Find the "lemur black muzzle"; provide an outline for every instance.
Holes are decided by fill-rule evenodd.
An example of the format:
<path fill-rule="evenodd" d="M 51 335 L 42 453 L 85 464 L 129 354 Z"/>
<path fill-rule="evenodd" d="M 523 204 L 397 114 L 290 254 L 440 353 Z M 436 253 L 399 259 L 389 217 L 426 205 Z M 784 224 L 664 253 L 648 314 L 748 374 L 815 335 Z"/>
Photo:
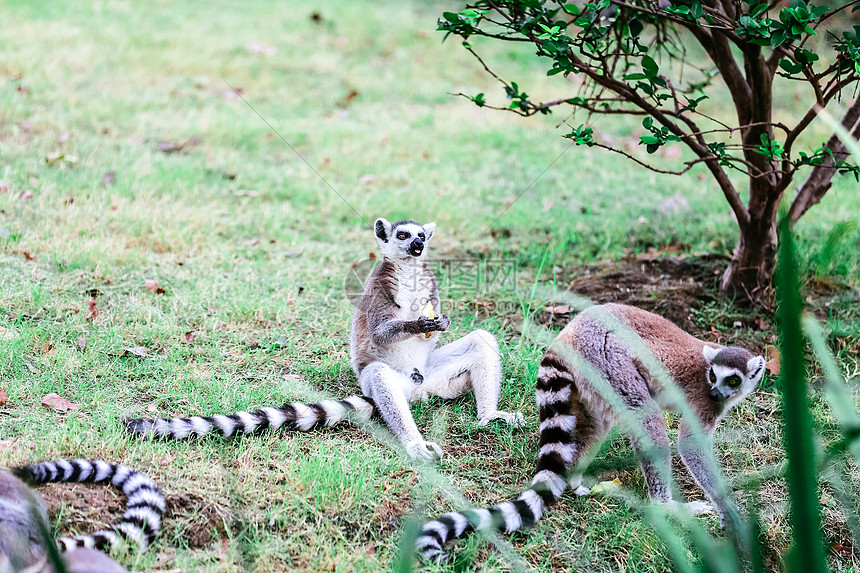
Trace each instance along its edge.
<path fill-rule="evenodd" d="M 423 251 L 424 246 L 424 242 L 419 238 L 415 238 L 410 244 L 409 249 L 410 254 L 415 257 L 420 256 Z"/>
<path fill-rule="evenodd" d="M 721 392 L 715 388 L 710 391 L 710 396 L 712 400 L 718 403 L 721 403 L 725 401 L 727 397 Z"/>

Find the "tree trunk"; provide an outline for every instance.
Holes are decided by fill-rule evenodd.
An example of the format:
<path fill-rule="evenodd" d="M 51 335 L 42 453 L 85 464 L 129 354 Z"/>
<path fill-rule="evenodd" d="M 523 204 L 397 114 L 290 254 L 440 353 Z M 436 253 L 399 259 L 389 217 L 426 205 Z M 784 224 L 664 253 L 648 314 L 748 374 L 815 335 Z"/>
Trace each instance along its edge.
<path fill-rule="evenodd" d="M 738 300 L 752 304 L 757 304 L 770 298 L 777 242 L 777 222 L 778 208 L 782 195 L 771 183 L 753 179 L 750 190 L 749 219 L 747 225 L 741 225 L 738 243 L 733 257 L 721 280 L 720 291 Z"/>

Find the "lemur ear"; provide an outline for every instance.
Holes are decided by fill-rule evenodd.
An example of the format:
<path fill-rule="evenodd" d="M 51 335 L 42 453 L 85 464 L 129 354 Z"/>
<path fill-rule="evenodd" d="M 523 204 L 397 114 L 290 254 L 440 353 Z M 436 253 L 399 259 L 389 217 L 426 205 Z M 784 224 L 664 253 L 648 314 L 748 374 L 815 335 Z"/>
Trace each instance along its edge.
<path fill-rule="evenodd" d="M 765 359 L 761 356 L 757 356 L 750 359 L 747 363 L 747 369 L 749 378 L 757 383 L 763 377 L 765 366 Z"/>
<path fill-rule="evenodd" d="M 436 226 L 435 222 L 425 224 L 422 226 L 425 232 L 425 242 L 430 240 L 433 235 Z"/>
<path fill-rule="evenodd" d="M 383 242 L 387 242 L 391 234 L 391 223 L 383 218 L 378 218 L 375 222 L 374 228 L 376 237 Z"/>
<path fill-rule="evenodd" d="M 712 363 L 715 358 L 722 349 L 705 345 L 702 350 L 702 354 L 708 363 Z"/>

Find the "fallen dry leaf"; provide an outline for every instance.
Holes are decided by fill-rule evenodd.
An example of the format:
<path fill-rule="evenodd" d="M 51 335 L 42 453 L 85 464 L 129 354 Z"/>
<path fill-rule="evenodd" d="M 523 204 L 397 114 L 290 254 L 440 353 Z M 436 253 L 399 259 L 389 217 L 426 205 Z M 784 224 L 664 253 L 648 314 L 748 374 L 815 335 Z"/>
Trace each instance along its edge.
<path fill-rule="evenodd" d="M 7 401 L 7 394 L 5 390 L 0 390 L 0 406 L 6 405 Z"/>
<path fill-rule="evenodd" d="M 104 174 L 101 179 L 100 184 L 105 187 L 110 186 L 115 180 L 117 174 L 113 171 L 109 171 Z"/>
<path fill-rule="evenodd" d="M 377 255 L 373 252 L 370 252 L 368 258 L 368 260 L 372 261 L 377 259 Z"/>
<path fill-rule="evenodd" d="M 265 55 L 267 56 L 275 54 L 275 47 L 271 45 L 268 45 L 256 42 L 250 42 L 247 46 L 247 48 L 251 53 L 259 55 Z"/>
<path fill-rule="evenodd" d="M 166 454 L 161 458 L 160 463 L 163 465 L 169 465 L 177 459 L 177 455 Z"/>
<path fill-rule="evenodd" d="M 78 349 L 82 352 L 86 350 L 87 346 L 87 340 L 82 337 L 78 337 L 76 341 L 76 345 Z"/>
<path fill-rule="evenodd" d="M 766 354 L 768 359 L 769 359 L 765 366 L 769 372 L 773 375 L 779 375 L 781 370 L 781 361 L 779 351 L 776 347 L 768 347 Z"/>
<path fill-rule="evenodd" d="M 86 317 L 86 321 L 91 321 L 95 319 L 99 316 L 100 312 L 96 305 L 96 298 L 92 298 L 87 301 L 88 309 Z"/>
<path fill-rule="evenodd" d="M 157 294 L 162 295 L 166 293 L 166 290 L 160 287 L 156 281 L 151 279 L 145 279 L 145 285 L 148 291 L 153 292 Z"/>
<path fill-rule="evenodd" d="M 28 262 L 34 262 L 38 260 L 37 258 L 33 256 L 28 252 L 23 252 L 24 259 Z"/>
<path fill-rule="evenodd" d="M 34 191 L 32 190 L 25 190 L 21 192 L 19 196 L 19 200 L 23 201 L 32 199 L 34 196 Z"/>
<path fill-rule="evenodd" d="M 566 305 L 558 305 L 556 306 L 548 306 L 545 308 L 546 312 L 553 314 L 569 314 L 572 310 L 570 306 Z"/>
<path fill-rule="evenodd" d="M 12 340 L 17 338 L 17 332 L 12 328 L 8 328 L 0 326 L 0 340 Z"/>
<path fill-rule="evenodd" d="M 41 406 L 61 412 L 66 412 L 72 410 L 80 409 L 80 404 L 72 402 L 62 397 L 55 393 L 50 393 L 41 398 L 40 402 Z"/>
<path fill-rule="evenodd" d="M 42 344 L 41 349 L 41 353 L 44 355 L 50 354 L 50 353 L 54 352 L 55 348 L 54 344 L 46 341 Z"/>
<path fill-rule="evenodd" d="M 148 349 L 144 347 L 139 346 L 135 347 L 129 347 L 123 349 L 127 355 L 131 354 L 139 357 L 144 358 L 148 356 Z"/>
<path fill-rule="evenodd" d="M 248 240 L 243 243 L 247 247 L 251 247 L 255 246 L 261 242 L 261 240 L 258 236 Z"/>
<path fill-rule="evenodd" d="M 224 99 L 230 101 L 238 99 L 244 91 L 243 88 L 236 88 L 232 89 L 224 90 L 222 95 Z"/>
<path fill-rule="evenodd" d="M 161 151 L 165 153 L 173 153 L 181 150 L 183 146 L 180 144 L 175 144 L 171 142 L 167 141 L 160 141 L 156 143 L 156 148 Z"/>
<path fill-rule="evenodd" d="M 594 486 L 591 490 L 590 494 L 593 495 L 593 494 L 611 492 L 616 490 L 623 485 L 622 483 L 617 477 L 611 480 L 600 482 Z"/>
<path fill-rule="evenodd" d="M 193 342 L 196 338 L 198 334 L 194 331 L 186 331 L 181 338 L 180 342 L 183 343 L 189 343 Z"/>
<path fill-rule="evenodd" d="M 52 165 L 57 164 L 61 162 L 70 164 L 74 164 L 78 162 L 78 157 L 74 155 L 70 154 L 66 154 L 62 152 L 56 151 L 47 154 L 45 161 L 47 164 Z"/>
<path fill-rule="evenodd" d="M 0 182 L 0 193 L 4 193 L 9 192 L 10 188 L 9 184 L 5 182 L 1 181 Z"/>

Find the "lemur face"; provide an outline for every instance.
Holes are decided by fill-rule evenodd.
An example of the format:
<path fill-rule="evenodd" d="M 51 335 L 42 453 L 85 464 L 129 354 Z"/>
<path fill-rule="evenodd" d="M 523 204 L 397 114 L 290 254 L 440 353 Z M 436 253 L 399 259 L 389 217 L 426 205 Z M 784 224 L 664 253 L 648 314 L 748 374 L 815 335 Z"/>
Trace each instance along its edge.
<path fill-rule="evenodd" d="M 413 258 L 417 259 L 425 256 L 425 248 L 435 229 L 435 223 L 428 223 L 422 226 L 413 221 L 400 221 L 392 223 L 383 218 L 378 218 L 374 226 L 375 232 L 383 256 L 390 259 L 400 260 Z"/>
<path fill-rule="evenodd" d="M 710 398 L 723 405 L 725 409 L 729 408 L 751 393 L 763 376 L 765 361 L 762 356 L 756 356 L 744 349 L 736 347 L 716 348 L 705 346 L 703 350 L 703 355 L 709 363 L 707 372 L 708 380 L 711 386 Z"/>

